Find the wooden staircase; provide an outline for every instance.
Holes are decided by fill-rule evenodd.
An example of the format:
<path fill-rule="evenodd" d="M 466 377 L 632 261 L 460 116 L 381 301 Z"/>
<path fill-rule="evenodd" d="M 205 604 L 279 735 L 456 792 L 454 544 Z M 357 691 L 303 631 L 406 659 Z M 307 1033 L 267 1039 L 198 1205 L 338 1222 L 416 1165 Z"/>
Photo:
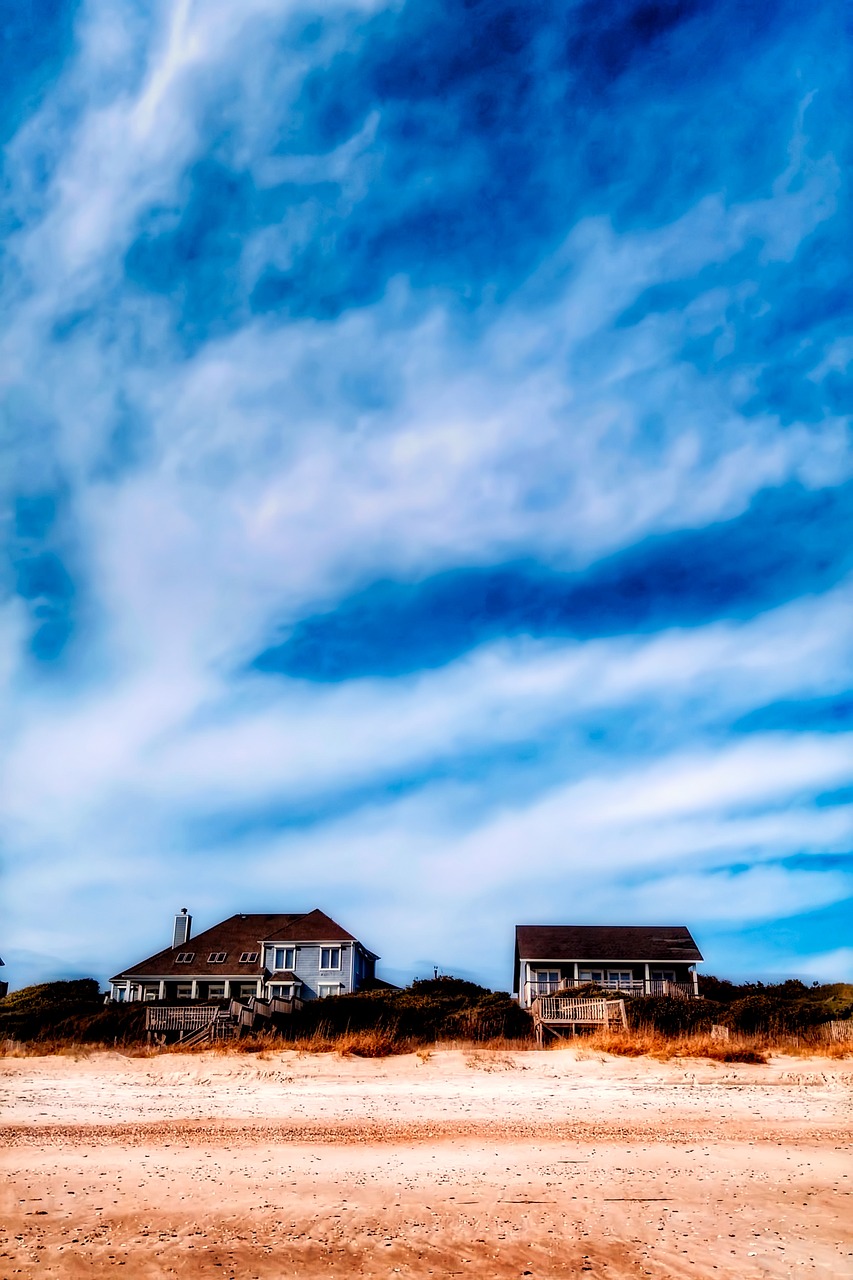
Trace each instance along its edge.
<path fill-rule="evenodd" d="M 229 1006 L 224 1009 L 216 1005 L 149 1006 L 146 1010 L 146 1027 L 148 1043 L 164 1044 L 177 1042 L 186 1047 L 225 1042 L 236 1039 L 248 1031 L 259 1029 L 273 1029 L 302 1006 L 302 1001 L 296 998 L 288 1000 L 276 998 L 267 1001 L 256 996 L 244 1001 L 232 999 Z"/>
<path fill-rule="evenodd" d="M 559 1038 L 568 1030 L 574 1037 L 579 1027 L 604 1029 L 627 1028 L 627 1018 L 624 999 L 613 1000 L 602 998 L 575 998 L 567 990 L 540 996 L 533 1001 L 530 1011 L 533 1018 L 535 1035 L 538 1045 L 543 1045 L 546 1033 Z"/>

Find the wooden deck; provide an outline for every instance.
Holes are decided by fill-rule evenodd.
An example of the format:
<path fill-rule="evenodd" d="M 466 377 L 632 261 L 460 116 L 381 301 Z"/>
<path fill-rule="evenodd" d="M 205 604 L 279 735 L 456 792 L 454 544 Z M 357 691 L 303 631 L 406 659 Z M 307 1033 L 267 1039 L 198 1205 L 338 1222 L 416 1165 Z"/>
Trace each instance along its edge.
<path fill-rule="evenodd" d="M 269 1000 L 253 997 L 246 1001 L 232 999 L 228 1008 L 207 1004 L 153 1005 L 146 1007 L 146 1028 L 149 1043 L 179 1042 L 189 1047 L 196 1044 L 230 1040 L 256 1027 L 269 1028 L 302 1007 L 302 1001 L 297 998 L 287 1000 L 276 998 Z"/>
<path fill-rule="evenodd" d="M 595 986 L 601 990 L 617 994 L 635 997 L 648 996 L 667 997 L 681 999 L 696 999 L 696 993 L 692 984 L 667 981 L 653 981 L 635 980 L 628 982 L 620 982 L 608 980 L 594 984 L 566 978 L 557 983 L 549 983 L 532 981 L 525 983 L 524 990 L 525 1002 L 529 1008 L 536 998 L 582 987 Z"/>
<path fill-rule="evenodd" d="M 578 1027 L 589 1028 L 628 1028 L 624 999 L 611 1000 L 604 998 L 575 998 L 568 990 L 551 994 L 539 996 L 534 1000 L 530 1010 L 534 1023 L 534 1031 L 538 1044 L 543 1045 L 546 1035 L 562 1037 L 565 1031 L 575 1035 Z"/>

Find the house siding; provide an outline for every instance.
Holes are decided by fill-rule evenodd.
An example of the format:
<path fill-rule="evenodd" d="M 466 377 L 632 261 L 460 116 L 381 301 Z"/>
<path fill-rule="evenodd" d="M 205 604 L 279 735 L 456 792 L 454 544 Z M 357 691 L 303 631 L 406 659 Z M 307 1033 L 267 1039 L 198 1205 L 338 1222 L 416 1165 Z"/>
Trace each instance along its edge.
<path fill-rule="evenodd" d="M 334 941 L 327 945 L 340 949 L 341 967 L 336 970 L 322 970 L 320 966 L 321 952 L 324 948 L 322 943 L 296 944 L 295 965 L 293 971 L 302 984 L 301 997 L 306 1000 L 318 999 L 320 984 L 339 984 L 339 993 L 348 993 L 351 989 L 351 963 L 352 943 Z"/>

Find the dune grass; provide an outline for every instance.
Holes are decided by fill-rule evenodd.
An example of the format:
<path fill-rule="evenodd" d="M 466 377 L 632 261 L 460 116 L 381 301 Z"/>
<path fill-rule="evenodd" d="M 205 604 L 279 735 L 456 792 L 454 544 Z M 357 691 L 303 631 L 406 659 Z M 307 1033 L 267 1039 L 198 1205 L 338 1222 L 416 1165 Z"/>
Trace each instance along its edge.
<path fill-rule="evenodd" d="M 165 1053 L 263 1053 L 292 1049 L 301 1053 L 336 1053 L 346 1057 L 376 1058 L 454 1048 L 522 1052 L 536 1050 L 531 1017 L 508 993 L 491 991 L 467 981 L 445 976 L 416 982 L 403 989 L 379 989 L 309 1003 L 275 1027 L 220 1044 L 149 1046 L 146 1041 L 144 1005 L 105 1004 L 96 982 L 90 979 L 45 983 L 10 994 L 0 1002 L 0 1056 L 51 1055 L 79 1056 L 106 1049 L 133 1058 Z M 754 984 L 736 985 L 704 978 L 706 991 L 698 1002 L 646 996 L 626 1001 L 629 1029 L 549 1042 L 547 1048 L 574 1047 L 587 1051 L 663 1060 L 686 1057 L 759 1064 L 775 1053 L 845 1058 L 853 1053 L 853 1040 L 830 1041 L 830 1022 L 835 1021 L 836 1031 L 853 1026 L 853 987 L 841 983 L 809 988 L 794 980 L 771 987 Z M 712 1038 L 712 1027 L 727 1039 Z"/>
<path fill-rule="evenodd" d="M 579 1059 L 605 1055 L 633 1058 L 648 1058 L 661 1062 L 686 1059 L 761 1065 L 778 1056 L 838 1058 L 853 1058 L 853 1043 L 834 1043 L 816 1033 L 806 1035 L 764 1034 L 731 1036 L 729 1040 L 718 1040 L 705 1033 L 669 1036 L 653 1029 L 599 1032 L 549 1040 L 540 1050 L 532 1036 L 523 1039 L 496 1037 L 490 1040 L 429 1040 L 396 1034 L 385 1028 L 338 1031 L 322 1024 L 309 1034 L 295 1038 L 285 1038 L 273 1031 L 247 1034 L 233 1041 L 187 1047 L 179 1043 L 158 1046 L 136 1043 L 121 1045 L 43 1040 L 27 1042 L 0 1041 L 0 1056 L 13 1057 L 63 1056 L 81 1060 L 103 1051 L 129 1058 L 212 1053 L 221 1056 L 257 1055 L 268 1056 L 290 1051 L 300 1054 L 336 1054 L 343 1058 L 374 1059 L 415 1054 L 425 1063 L 444 1049 L 489 1054 L 574 1051 Z"/>

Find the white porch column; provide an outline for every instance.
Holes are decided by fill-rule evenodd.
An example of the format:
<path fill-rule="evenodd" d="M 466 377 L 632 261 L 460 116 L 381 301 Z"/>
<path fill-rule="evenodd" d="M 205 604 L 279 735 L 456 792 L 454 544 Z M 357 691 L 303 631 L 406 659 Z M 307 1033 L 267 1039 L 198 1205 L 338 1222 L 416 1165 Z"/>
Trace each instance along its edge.
<path fill-rule="evenodd" d="M 573 966 L 573 979 L 576 986 L 579 981 L 579 966 L 576 961 Z"/>
<path fill-rule="evenodd" d="M 198 981 L 194 979 L 191 984 L 191 999 L 196 1000 L 198 999 Z"/>
<path fill-rule="evenodd" d="M 699 993 L 698 986 L 698 973 L 694 965 L 692 968 L 692 976 L 694 991 L 694 997 L 698 998 Z"/>
<path fill-rule="evenodd" d="M 231 995 L 231 982 L 227 978 L 224 982 L 224 996 L 227 1000 Z"/>
<path fill-rule="evenodd" d="M 644 967 L 645 995 L 650 994 L 650 967 L 647 962 Z"/>
<path fill-rule="evenodd" d="M 159 983 L 159 989 L 158 998 L 162 1001 L 166 999 L 166 983 L 165 979 L 161 979 Z"/>

